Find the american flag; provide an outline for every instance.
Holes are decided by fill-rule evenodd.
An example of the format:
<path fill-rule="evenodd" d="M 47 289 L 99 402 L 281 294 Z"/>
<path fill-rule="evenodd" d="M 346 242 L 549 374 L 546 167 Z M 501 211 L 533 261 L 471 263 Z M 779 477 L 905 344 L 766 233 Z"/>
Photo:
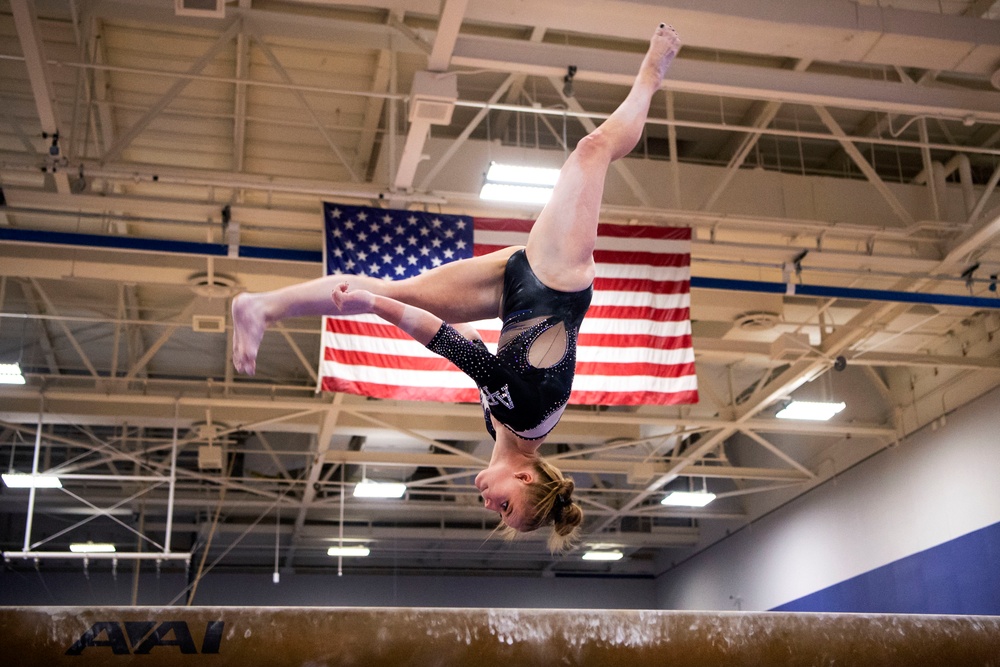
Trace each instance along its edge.
<path fill-rule="evenodd" d="M 598 405 L 689 404 L 698 401 L 690 322 L 690 229 L 601 224 L 594 257 L 597 265 L 593 300 L 578 337 L 576 374 L 570 403 Z M 324 204 L 326 273 L 352 273 L 399 280 L 451 261 L 526 243 L 532 221 L 483 218 L 343 205 Z M 472 380 L 447 361 L 374 315 L 324 318 L 318 389 L 392 399 L 455 402 L 479 402 L 479 394 Z M 498 319 L 474 323 L 491 351 L 495 352 L 502 322 Z"/>

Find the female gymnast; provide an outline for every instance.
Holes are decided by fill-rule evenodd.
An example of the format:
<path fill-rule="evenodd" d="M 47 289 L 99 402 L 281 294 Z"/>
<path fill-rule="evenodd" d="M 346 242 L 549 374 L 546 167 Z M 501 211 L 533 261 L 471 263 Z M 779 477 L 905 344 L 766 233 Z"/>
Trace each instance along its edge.
<path fill-rule="evenodd" d="M 364 276 L 332 275 L 274 291 L 236 296 L 232 304 L 234 328 L 233 361 L 238 371 L 253 374 L 258 347 L 267 325 L 294 316 L 373 313 L 393 324 L 436 353 L 450 359 L 479 386 L 487 428 L 496 441 L 489 465 L 474 478 L 487 509 L 498 512 L 507 531 L 526 532 L 551 524 L 550 548 L 557 551 L 570 545 L 584 514 L 572 497 L 574 483 L 538 454 L 538 448 L 558 421 L 569 399 L 575 367 L 576 335 L 590 303 L 595 269 L 593 254 L 605 177 L 611 162 L 631 152 L 641 136 L 653 94 L 659 89 L 664 75 L 681 45 L 675 29 L 659 24 L 628 96 L 603 124 L 580 141 L 563 166 L 552 195 L 532 227 L 526 244 L 446 264 L 415 277 L 392 282 Z M 489 353 L 475 328 L 465 323 L 499 316 L 504 321 L 496 355 Z"/>

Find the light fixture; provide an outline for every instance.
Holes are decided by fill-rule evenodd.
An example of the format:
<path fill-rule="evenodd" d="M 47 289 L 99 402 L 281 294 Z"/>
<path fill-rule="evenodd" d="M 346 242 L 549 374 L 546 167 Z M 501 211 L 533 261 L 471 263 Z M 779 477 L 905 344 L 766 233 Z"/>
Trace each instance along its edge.
<path fill-rule="evenodd" d="M 559 174 L 560 169 L 499 164 L 493 161 L 486 175 L 486 179 L 480 193 L 480 199 L 516 203 L 545 204 L 549 199 Z"/>
<path fill-rule="evenodd" d="M 573 80 L 577 71 L 577 66 L 571 64 L 567 69 L 567 74 L 563 77 L 564 85 L 562 91 L 563 95 L 568 98 L 572 98 L 574 95 Z"/>
<path fill-rule="evenodd" d="M 72 194 L 79 194 L 85 191 L 88 184 L 84 174 L 84 169 L 81 164 L 78 174 L 78 178 L 70 180 L 70 190 Z"/>
<path fill-rule="evenodd" d="M 717 496 L 713 493 L 702 491 L 674 491 L 667 494 L 661 501 L 661 505 L 672 506 L 699 507 L 703 507 L 713 501 Z"/>
<path fill-rule="evenodd" d="M 70 551 L 74 553 L 112 553 L 116 552 L 115 544 L 105 543 L 98 543 L 89 542 L 85 543 L 74 543 L 70 545 Z"/>
<path fill-rule="evenodd" d="M 60 153 L 59 140 L 59 134 L 58 130 L 50 135 L 45 132 L 42 133 L 43 138 L 52 138 L 52 142 L 49 149 L 49 155 L 52 157 L 58 157 Z"/>
<path fill-rule="evenodd" d="M 16 473 L 12 472 L 0 475 L 8 488 L 62 488 L 62 484 L 59 478 L 55 475 L 34 473 L 32 474 Z"/>
<path fill-rule="evenodd" d="M 356 545 L 354 546 L 334 546 L 329 548 L 327 552 L 329 556 L 356 557 L 365 557 L 370 554 L 370 550 L 368 547 L 361 545 Z"/>
<path fill-rule="evenodd" d="M 847 406 L 844 402 L 835 403 L 825 402 L 800 401 L 793 400 L 776 414 L 776 418 L 823 421 L 828 420 L 841 411 Z"/>
<path fill-rule="evenodd" d="M 406 485 L 402 483 L 378 482 L 366 479 L 362 479 L 362 481 L 356 484 L 353 493 L 354 497 L 373 498 L 399 498 L 403 496 L 406 491 Z"/>
<path fill-rule="evenodd" d="M 586 552 L 582 556 L 582 560 L 595 561 L 616 561 L 623 558 L 623 553 L 617 549 L 612 550 L 602 549 L 593 549 Z"/>
<path fill-rule="evenodd" d="M 8 384 L 25 385 L 25 379 L 18 362 L 13 363 L 0 363 L 0 384 Z"/>

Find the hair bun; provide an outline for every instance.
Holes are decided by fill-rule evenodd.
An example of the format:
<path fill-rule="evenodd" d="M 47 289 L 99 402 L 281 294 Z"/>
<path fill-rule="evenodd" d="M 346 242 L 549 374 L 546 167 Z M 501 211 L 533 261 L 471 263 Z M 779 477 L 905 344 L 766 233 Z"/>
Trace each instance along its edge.
<path fill-rule="evenodd" d="M 552 531 L 549 540 L 549 549 L 554 552 L 565 551 L 572 547 L 578 537 L 579 527 L 583 519 L 583 511 L 577 503 L 571 503 L 561 511 L 558 519 L 553 522 Z"/>

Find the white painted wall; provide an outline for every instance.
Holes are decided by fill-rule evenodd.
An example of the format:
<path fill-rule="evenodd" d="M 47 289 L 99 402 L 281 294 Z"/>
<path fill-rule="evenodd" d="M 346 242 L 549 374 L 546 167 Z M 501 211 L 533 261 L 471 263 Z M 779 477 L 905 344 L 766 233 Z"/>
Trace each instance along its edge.
<path fill-rule="evenodd" d="M 732 609 L 767 610 L 1000 521 L 1000 389 L 996 389 L 948 416 L 946 425 L 936 430 L 924 427 L 897 446 L 881 452 L 718 543 L 667 572 L 658 581 L 657 601 L 659 608 L 721 610 Z"/>

